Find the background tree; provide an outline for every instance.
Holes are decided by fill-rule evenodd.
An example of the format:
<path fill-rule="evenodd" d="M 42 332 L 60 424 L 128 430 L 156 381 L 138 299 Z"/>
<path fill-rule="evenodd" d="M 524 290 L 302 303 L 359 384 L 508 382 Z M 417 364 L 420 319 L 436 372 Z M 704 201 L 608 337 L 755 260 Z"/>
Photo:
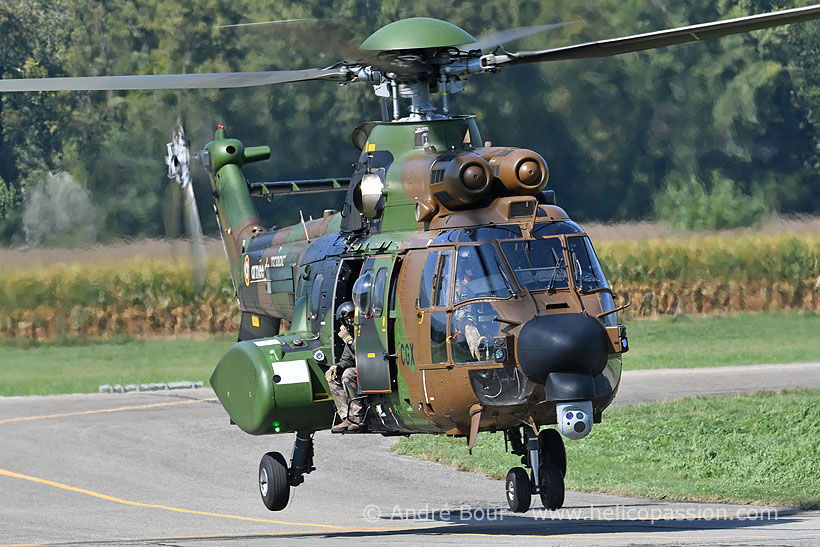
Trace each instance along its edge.
<path fill-rule="evenodd" d="M 817 128 L 820 121 L 820 71 L 815 63 L 820 43 L 817 21 L 607 59 L 558 62 L 505 69 L 500 75 L 471 77 L 467 90 L 453 98 L 453 111 L 476 114 L 485 140 L 535 149 L 547 158 L 560 203 L 578 219 L 623 220 L 652 217 L 654 197 L 680 181 L 702 181 L 707 196 L 713 180 L 728 181 L 737 196 L 756 196 L 770 211 L 820 213 L 820 154 Z M 521 40 L 513 49 L 539 49 L 791 7 L 778 0 L 696 1 L 673 7 L 653 0 L 516 2 L 493 0 L 445 5 L 439 1 L 345 0 L 274 3 L 258 0 L 109 0 L 0 0 L 0 66 L 4 77 L 271 70 L 326 66 L 351 54 L 367 35 L 391 21 L 412 16 L 430 16 L 448 20 L 476 36 L 511 27 L 581 20 L 585 23 Z M 169 190 L 162 158 L 175 119 L 182 115 L 195 149 L 210 141 L 217 123 L 225 123 L 230 134 L 251 145 L 270 144 L 272 161 L 248 166 L 249 178 L 258 180 L 349 175 L 358 152 L 350 142 L 350 132 L 359 122 L 380 118 L 379 107 L 368 86 L 308 82 L 250 89 L 222 90 L 8 94 L 1 97 L 0 182 L 0 235 L 6 242 L 19 230 L 20 195 L 33 175 L 62 168 L 91 193 L 99 238 L 163 236 L 163 213 Z M 273 206 L 262 207 L 269 224 L 283 225 L 297 221 L 300 208 L 308 216 L 339 204 L 337 195 L 277 198 Z M 195 171 L 196 189 L 206 230 L 215 230 L 206 176 Z M 223 24 L 311 17 L 320 21 L 238 29 L 218 29 Z"/>
<path fill-rule="evenodd" d="M 72 98 L 43 93 L 31 94 L 3 94 L 0 98 L 0 239 L 7 241 L 20 232 L 23 196 L 28 185 L 59 165 L 64 157 L 62 131 L 67 124 Z M 62 58 L 67 47 L 71 18 L 67 2 L 60 0 L 0 0 L 0 77 L 34 77 L 62 75 Z"/>

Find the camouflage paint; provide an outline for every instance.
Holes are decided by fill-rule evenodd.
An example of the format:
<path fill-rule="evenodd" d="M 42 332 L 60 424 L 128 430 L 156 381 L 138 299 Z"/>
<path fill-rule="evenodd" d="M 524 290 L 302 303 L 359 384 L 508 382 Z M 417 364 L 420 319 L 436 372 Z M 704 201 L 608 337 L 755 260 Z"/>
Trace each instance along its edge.
<path fill-rule="evenodd" d="M 243 312 L 291 321 L 290 333 L 265 339 L 274 347 L 269 353 L 258 352 L 244 342 L 235 345 L 218 365 L 211 382 L 235 422 L 252 434 L 330 428 L 328 388 L 322 372 L 332 363 L 335 340 L 333 312 L 360 272 L 351 270 L 349 281 L 338 279 L 343 261 L 354 270 L 372 262 L 389 270 L 382 317 L 357 317 L 358 336 L 364 352 L 360 381 L 368 389 L 371 408 L 367 426 L 372 432 L 442 432 L 466 436 L 470 425 L 470 409 L 480 402 L 471 383 L 471 371 L 480 370 L 519 374 L 514 345 L 523 323 L 553 306 L 574 313 L 604 314 L 601 294 L 582 294 L 573 286 L 554 294 L 530 293 L 521 289 L 507 299 L 481 299 L 507 321 L 499 327 L 499 336 L 507 342 L 503 361 L 459 364 L 454 362 L 450 323 L 457 304 L 431 310 L 416 307 L 421 277 L 428 254 L 441 249 L 457 250 L 461 243 L 436 239 L 464 227 L 516 226 L 524 238 L 530 238 L 536 222 L 568 220 L 567 213 L 557 206 L 540 204 L 535 196 L 546 184 L 549 169 L 535 152 L 511 148 L 484 148 L 472 116 L 422 122 L 374 123 L 348 190 L 347 213 L 328 213 L 325 217 L 267 233 L 262 232 L 241 169 L 247 153 L 238 141 L 220 138 L 209 144 L 217 206 Z M 448 209 L 446 197 L 437 195 L 436 169 L 444 163 L 466 159 L 489 168 L 493 179 L 475 204 Z M 508 406 L 488 406 L 481 415 L 480 430 L 506 429 L 531 420 L 540 425 L 555 423 L 555 402 L 545 402 L 544 385 L 537 385 L 526 399 Z M 621 369 L 619 329 L 608 328 L 612 350 L 600 380 L 601 396 L 593 401 L 596 420 L 611 401 L 619 381 Z M 382 165 L 384 207 L 371 219 L 356 208 L 358 184 L 374 165 Z M 277 365 L 295 362 L 303 381 L 281 386 L 274 382 L 272 397 L 262 389 L 259 402 L 231 400 L 227 392 L 250 391 L 273 379 Z M 441 363 L 432 360 L 430 322 L 435 312 L 446 329 L 445 358 Z M 380 375 L 379 366 L 388 366 L 389 376 Z M 422 221 L 416 221 L 417 209 L 424 213 Z M 296 417 L 301 407 L 304 420 Z"/>

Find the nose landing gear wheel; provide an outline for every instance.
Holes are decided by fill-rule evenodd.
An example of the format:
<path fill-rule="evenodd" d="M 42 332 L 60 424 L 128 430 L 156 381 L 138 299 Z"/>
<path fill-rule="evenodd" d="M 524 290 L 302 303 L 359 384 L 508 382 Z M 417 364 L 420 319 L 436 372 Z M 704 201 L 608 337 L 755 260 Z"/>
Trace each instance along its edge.
<path fill-rule="evenodd" d="M 542 466 L 549 464 L 555 464 L 565 477 L 567 464 L 565 447 L 560 433 L 555 429 L 548 428 L 540 431 L 538 435 Z"/>
<path fill-rule="evenodd" d="M 518 513 L 525 513 L 530 507 L 532 496 L 530 480 L 529 476 L 525 469 L 518 467 L 514 467 L 508 472 L 506 480 L 506 490 L 507 500 L 511 511 Z"/>
<path fill-rule="evenodd" d="M 272 511 L 280 511 L 286 507 L 289 499 L 289 494 L 290 486 L 288 480 L 288 471 L 286 462 L 283 456 L 277 452 L 271 452 L 264 455 L 260 461 L 259 470 L 259 487 L 262 500 L 266 507 Z"/>
<path fill-rule="evenodd" d="M 553 464 L 549 464 L 541 468 L 541 490 L 540 495 L 543 506 L 549 510 L 556 510 L 563 507 L 565 490 L 563 475 L 557 465 Z"/>

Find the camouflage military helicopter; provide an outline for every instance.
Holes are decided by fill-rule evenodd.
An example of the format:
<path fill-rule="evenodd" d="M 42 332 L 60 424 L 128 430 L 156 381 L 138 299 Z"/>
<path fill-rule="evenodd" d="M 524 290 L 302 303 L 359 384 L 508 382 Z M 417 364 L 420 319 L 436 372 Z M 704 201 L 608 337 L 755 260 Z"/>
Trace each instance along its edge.
<path fill-rule="evenodd" d="M 555 510 L 563 505 L 566 458 L 561 433 L 572 440 L 585 437 L 615 397 L 621 376 L 621 355 L 629 349 L 625 328 L 618 322 L 616 301 L 588 236 L 557 204 L 554 192 L 547 190 L 548 166 L 538 152 L 484 143 L 474 117 L 450 113 L 449 97 L 463 89 L 466 77 L 519 64 L 617 55 L 820 18 L 820 5 L 540 51 L 508 52 L 502 44 L 546 27 L 515 29 L 477 40 L 459 27 L 437 19 L 404 19 L 381 28 L 360 44 L 360 60 L 318 69 L 248 73 L 124 76 L 1 81 L 0 91 L 161 89 L 242 87 L 312 80 L 369 83 L 386 103 L 383 120 L 359 124 L 352 137 L 361 154 L 350 178 L 248 183 L 242 166 L 270 157 L 268 146 L 247 147 L 220 126 L 199 157 L 210 176 L 219 228 L 242 313 L 238 341 L 219 361 L 210 382 L 233 423 L 249 434 L 297 433 L 290 463 L 276 451 L 265 455 L 259 465 L 259 491 L 268 510 L 284 510 L 292 488 L 313 470 L 313 432 L 331 427 L 336 416 L 325 373 L 343 352 L 334 309 L 351 299 L 355 304 L 355 341 L 360 399 L 366 410 L 360 434 L 400 435 L 434 433 L 466 437 L 471 449 L 479 431 L 502 432 L 523 466 L 510 469 L 505 486 L 511 511 L 528 511 L 533 494 L 539 494 L 545 507 Z M 341 209 L 288 228 L 267 232 L 260 221 L 251 197 L 326 191 L 346 192 Z M 170 174 L 186 180 L 188 153 L 183 131 L 169 146 Z M 291 322 L 287 333 L 279 332 L 282 319 Z M 438 92 L 440 107 L 430 100 Z"/>

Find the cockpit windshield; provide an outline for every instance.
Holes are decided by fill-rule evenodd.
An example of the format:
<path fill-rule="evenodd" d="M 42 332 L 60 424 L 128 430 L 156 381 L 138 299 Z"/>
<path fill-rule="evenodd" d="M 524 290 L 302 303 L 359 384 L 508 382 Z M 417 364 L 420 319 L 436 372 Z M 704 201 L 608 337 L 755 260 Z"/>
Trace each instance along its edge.
<path fill-rule="evenodd" d="M 568 277 L 561 238 L 549 238 L 545 239 L 510 241 L 501 243 L 502 249 L 507 258 L 520 285 L 531 291 L 540 290 L 551 290 L 568 288 Z"/>
<path fill-rule="evenodd" d="M 569 271 L 572 276 L 576 287 L 581 291 L 586 292 L 609 287 L 606 277 L 587 236 L 566 237 L 570 260 L 569 269 L 565 260 L 562 238 L 558 237 L 531 240 L 509 241 L 501 243 L 502 249 L 508 260 L 519 283 L 530 291 L 563 289 L 569 286 Z"/>

